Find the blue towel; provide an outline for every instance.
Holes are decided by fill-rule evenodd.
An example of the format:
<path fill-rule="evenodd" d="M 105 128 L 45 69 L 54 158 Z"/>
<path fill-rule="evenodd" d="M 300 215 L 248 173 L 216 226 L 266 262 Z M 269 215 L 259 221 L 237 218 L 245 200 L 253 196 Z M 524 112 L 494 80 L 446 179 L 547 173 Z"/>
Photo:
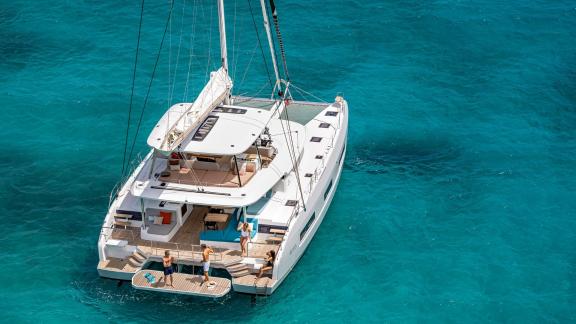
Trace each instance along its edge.
<path fill-rule="evenodd" d="M 151 273 L 147 272 L 144 276 L 148 282 L 148 283 L 153 284 L 155 283 L 155 278 Z"/>

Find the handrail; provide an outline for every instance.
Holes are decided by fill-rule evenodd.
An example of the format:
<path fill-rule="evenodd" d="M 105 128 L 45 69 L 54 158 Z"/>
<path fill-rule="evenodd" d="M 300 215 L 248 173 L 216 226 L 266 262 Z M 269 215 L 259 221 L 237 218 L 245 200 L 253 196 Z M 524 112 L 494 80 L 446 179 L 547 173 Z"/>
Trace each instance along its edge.
<path fill-rule="evenodd" d="M 100 235 L 104 236 L 105 240 L 113 238 L 114 232 L 123 233 L 118 236 L 125 236 L 125 233 L 130 233 L 125 237 L 119 237 L 119 239 L 127 240 L 129 244 L 138 247 L 147 247 L 149 250 L 149 254 L 144 251 L 147 256 L 162 257 L 165 250 L 170 250 L 177 255 L 173 255 L 176 259 L 198 261 L 202 259 L 202 254 L 201 245 L 193 244 L 170 242 L 162 242 L 149 240 L 145 240 L 140 238 L 136 239 L 132 230 L 112 227 L 107 227 L 103 226 Z M 214 252 L 212 256 L 211 260 L 216 261 L 223 261 L 223 249 L 217 248 L 213 248 Z M 104 233 L 104 229 L 111 229 L 113 233 L 109 234 Z"/>

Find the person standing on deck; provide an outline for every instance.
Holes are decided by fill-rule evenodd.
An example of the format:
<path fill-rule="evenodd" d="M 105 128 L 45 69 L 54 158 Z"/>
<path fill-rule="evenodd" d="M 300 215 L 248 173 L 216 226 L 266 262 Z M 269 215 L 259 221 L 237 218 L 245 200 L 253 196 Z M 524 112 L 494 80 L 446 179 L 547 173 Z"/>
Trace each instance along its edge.
<path fill-rule="evenodd" d="M 201 246 L 202 250 L 202 254 L 203 260 L 202 259 L 203 265 L 204 279 L 203 283 L 207 283 L 209 282 L 209 278 L 210 258 L 210 254 L 215 252 L 211 249 L 212 248 L 206 246 L 206 244 L 202 244 Z"/>
<path fill-rule="evenodd" d="M 174 257 L 170 257 L 170 252 L 171 251 L 167 250 L 165 252 L 165 256 L 163 257 L 164 275 L 166 278 L 166 285 L 169 286 L 174 287 L 173 284 L 173 267 Z M 170 284 L 168 284 L 168 275 L 170 278 Z M 163 278 L 159 279 L 162 280 L 162 279 Z"/>
<path fill-rule="evenodd" d="M 241 255 L 242 257 L 247 256 L 247 245 L 248 243 L 251 239 L 251 232 L 250 227 L 248 222 L 245 222 L 242 224 L 241 231 L 240 243 L 241 247 Z"/>

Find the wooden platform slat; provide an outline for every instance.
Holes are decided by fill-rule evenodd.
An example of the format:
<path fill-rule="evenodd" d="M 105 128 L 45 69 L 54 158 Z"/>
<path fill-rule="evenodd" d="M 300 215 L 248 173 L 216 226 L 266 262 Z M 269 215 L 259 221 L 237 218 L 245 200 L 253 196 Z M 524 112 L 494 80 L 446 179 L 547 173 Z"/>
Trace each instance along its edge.
<path fill-rule="evenodd" d="M 232 272 L 229 274 L 233 277 L 240 277 L 248 275 L 249 275 L 252 273 L 247 269 L 243 270 L 237 271 L 236 272 Z"/>
<path fill-rule="evenodd" d="M 115 226 L 123 226 L 125 227 L 130 226 L 130 222 L 128 221 L 115 220 L 114 223 Z"/>
<path fill-rule="evenodd" d="M 233 278 L 233 281 L 234 285 L 241 285 L 251 287 L 261 288 L 266 287 L 271 287 L 275 282 L 276 281 L 268 277 L 264 276 L 260 278 L 256 278 L 258 277 L 254 275 L 249 274 L 251 275 L 247 275 L 240 277 Z"/>
<path fill-rule="evenodd" d="M 241 263 L 226 267 L 226 271 L 227 270 L 230 272 L 234 272 L 244 270 L 248 270 L 249 268 L 247 264 L 246 264 Z"/>
<path fill-rule="evenodd" d="M 195 275 L 180 273 L 174 273 L 173 276 L 174 281 L 173 284 L 174 287 L 168 286 L 166 284 L 165 278 L 160 281 L 159 280 L 164 277 L 163 272 L 152 270 L 139 270 L 132 278 L 132 286 L 137 289 L 163 292 L 170 293 L 190 295 L 206 297 L 221 297 L 227 294 L 231 289 L 231 282 L 229 279 L 217 277 L 210 277 L 211 280 L 217 284 L 211 287 L 207 284 L 203 283 L 203 277 L 199 275 Z M 144 275 L 147 273 L 151 273 L 156 278 L 157 282 L 154 284 L 149 284 Z"/>

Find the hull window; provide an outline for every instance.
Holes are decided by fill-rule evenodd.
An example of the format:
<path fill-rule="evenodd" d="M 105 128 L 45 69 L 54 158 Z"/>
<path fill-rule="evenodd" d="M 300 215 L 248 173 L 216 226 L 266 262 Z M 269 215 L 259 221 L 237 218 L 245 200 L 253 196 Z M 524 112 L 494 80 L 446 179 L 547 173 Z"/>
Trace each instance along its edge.
<path fill-rule="evenodd" d="M 324 199 L 326 199 L 328 195 L 329 194 L 331 189 L 333 185 L 333 181 L 331 180 L 325 191 L 324 195 Z"/>
<path fill-rule="evenodd" d="M 346 148 L 346 144 L 344 144 L 344 145 L 339 156 L 338 163 L 339 164 L 340 164 Z"/>
<path fill-rule="evenodd" d="M 300 234 L 300 240 L 302 240 L 313 222 L 314 222 L 315 218 L 315 214 L 314 212 L 304 227 Z"/>

